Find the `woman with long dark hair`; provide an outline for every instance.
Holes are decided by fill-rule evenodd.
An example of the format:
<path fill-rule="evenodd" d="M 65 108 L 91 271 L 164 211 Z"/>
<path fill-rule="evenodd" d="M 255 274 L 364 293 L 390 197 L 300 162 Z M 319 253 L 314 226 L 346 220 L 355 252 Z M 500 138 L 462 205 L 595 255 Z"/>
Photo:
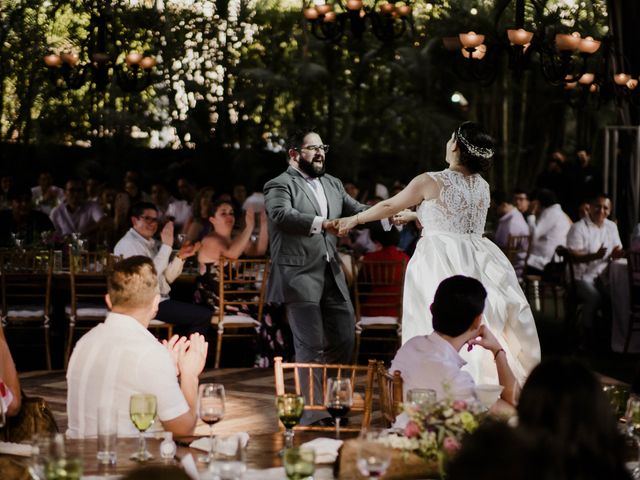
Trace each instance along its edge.
<path fill-rule="evenodd" d="M 476 123 L 465 122 L 456 129 L 447 143 L 445 159 L 449 167 L 439 172 L 427 172 L 417 176 L 401 192 L 354 216 L 340 219 L 338 225 L 341 235 L 359 224 L 391 217 L 404 209 L 418 205 L 416 213 L 423 227 L 422 236 L 408 265 L 405 280 L 403 303 L 402 336 L 403 343 L 414 336 L 433 333 L 430 307 L 436 290 L 441 281 L 454 275 L 465 275 L 479 280 L 488 292 L 483 321 L 497 337 L 502 347 L 497 353 L 477 348 L 461 353 L 468 364 L 466 368 L 477 383 L 498 383 L 494 355 L 505 354 L 516 378 L 522 384 L 531 370 L 540 360 L 540 346 L 531 310 L 511 264 L 499 248 L 483 236 L 487 212 L 490 204 L 489 184 L 480 175 L 490 167 L 494 151 L 494 139 Z"/>
<path fill-rule="evenodd" d="M 576 359 L 558 359 L 546 360 L 533 370 L 522 389 L 517 409 L 520 428 L 530 435 L 540 437 L 551 451 L 555 452 L 559 464 L 557 468 L 563 474 L 558 477 L 575 480 L 608 479 L 613 480 L 630 478 L 624 463 L 624 439 L 618 430 L 612 409 L 599 381 L 591 371 Z"/>

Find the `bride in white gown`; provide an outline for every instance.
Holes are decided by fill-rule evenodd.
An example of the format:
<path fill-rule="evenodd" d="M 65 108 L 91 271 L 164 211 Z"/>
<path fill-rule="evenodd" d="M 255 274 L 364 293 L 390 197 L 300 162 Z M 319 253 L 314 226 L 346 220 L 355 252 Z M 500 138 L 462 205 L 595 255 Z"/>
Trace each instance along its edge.
<path fill-rule="evenodd" d="M 417 215 L 423 227 L 422 236 L 407 267 L 403 300 L 402 343 L 415 336 L 429 334 L 433 332 L 430 308 L 437 287 L 442 280 L 454 275 L 466 275 L 480 280 L 488 293 L 484 312 L 483 321 L 497 337 L 506 352 L 508 361 L 521 386 L 531 370 L 540 362 L 540 346 L 536 328 L 529 304 L 519 284 L 513 267 L 501 250 L 491 241 L 483 237 L 486 216 L 490 203 L 490 192 L 488 184 L 479 173 L 489 167 L 493 151 L 493 139 L 474 123 L 465 122 L 453 134 L 447 144 L 446 157 L 449 168 L 439 172 L 428 172 L 415 177 L 404 190 L 392 197 L 355 216 L 340 219 L 338 225 L 341 235 L 359 224 L 390 217 L 404 209 L 419 204 Z M 494 359 L 489 351 L 479 348 L 468 351 L 464 347 L 461 355 L 467 362 L 466 368 L 477 383 L 498 383 Z"/>

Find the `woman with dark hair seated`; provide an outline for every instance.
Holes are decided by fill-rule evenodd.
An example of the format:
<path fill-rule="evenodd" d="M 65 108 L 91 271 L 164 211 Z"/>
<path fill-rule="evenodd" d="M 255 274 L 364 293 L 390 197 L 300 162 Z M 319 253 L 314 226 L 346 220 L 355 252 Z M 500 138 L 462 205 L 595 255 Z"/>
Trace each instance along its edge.
<path fill-rule="evenodd" d="M 553 359 L 545 361 L 533 370 L 522 390 L 518 406 L 519 427 L 527 434 L 539 437 L 549 446 L 549 450 L 558 453 L 558 478 L 577 480 L 627 479 L 631 478 L 625 467 L 624 458 L 624 439 L 618 430 L 614 416 L 609 403 L 596 376 L 580 362 L 570 359 Z"/>
<path fill-rule="evenodd" d="M 416 212 L 423 229 L 421 238 L 407 267 L 403 297 L 402 343 L 415 336 L 430 334 L 433 330 L 430 309 L 436 289 L 443 279 L 456 275 L 462 275 L 478 279 L 488 292 L 483 322 L 494 333 L 502 347 L 495 355 L 505 355 L 520 385 L 540 360 L 540 344 L 531 310 L 520 286 L 512 265 L 499 247 L 483 236 L 490 199 L 489 185 L 480 174 L 487 171 L 495 152 L 494 140 L 483 128 L 473 122 L 465 122 L 456 129 L 447 143 L 445 160 L 449 167 L 439 172 L 427 172 L 417 176 L 398 194 L 354 216 L 341 219 L 337 222 L 341 234 L 360 224 L 391 217 L 407 208 L 419 205 Z M 484 349 L 463 349 L 461 355 L 467 363 L 466 369 L 473 377 L 476 383 L 498 383 L 494 354 Z"/>

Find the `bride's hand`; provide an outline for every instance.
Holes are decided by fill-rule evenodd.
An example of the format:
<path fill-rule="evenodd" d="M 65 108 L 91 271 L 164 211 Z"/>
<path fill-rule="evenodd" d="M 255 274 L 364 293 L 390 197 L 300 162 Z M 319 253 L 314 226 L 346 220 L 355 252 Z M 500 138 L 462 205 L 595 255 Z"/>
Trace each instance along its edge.
<path fill-rule="evenodd" d="M 337 220 L 338 236 L 344 236 L 348 234 L 351 229 L 357 225 L 357 216 L 350 216 L 352 217 L 347 217 Z"/>
<path fill-rule="evenodd" d="M 392 218 L 392 223 L 397 226 L 406 224 L 413 221 L 417 220 L 417 213 L 409 209 L 405 209 L 395 214 Z"/>

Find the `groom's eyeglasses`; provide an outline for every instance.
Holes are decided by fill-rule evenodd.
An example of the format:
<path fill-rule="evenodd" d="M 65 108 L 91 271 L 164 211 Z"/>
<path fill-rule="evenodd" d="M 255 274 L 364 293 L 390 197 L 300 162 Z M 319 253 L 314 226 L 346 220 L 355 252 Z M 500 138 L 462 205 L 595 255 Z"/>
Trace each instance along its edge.
<path fill-rule="evenodd" d="M 299 151 L 300 150 L 307 150 L 317 152 L 323 151 L 325 153 L 329 151 L 329 145 L 325 144 L 323 145 L 312 145 L 300 147 Z"/>

